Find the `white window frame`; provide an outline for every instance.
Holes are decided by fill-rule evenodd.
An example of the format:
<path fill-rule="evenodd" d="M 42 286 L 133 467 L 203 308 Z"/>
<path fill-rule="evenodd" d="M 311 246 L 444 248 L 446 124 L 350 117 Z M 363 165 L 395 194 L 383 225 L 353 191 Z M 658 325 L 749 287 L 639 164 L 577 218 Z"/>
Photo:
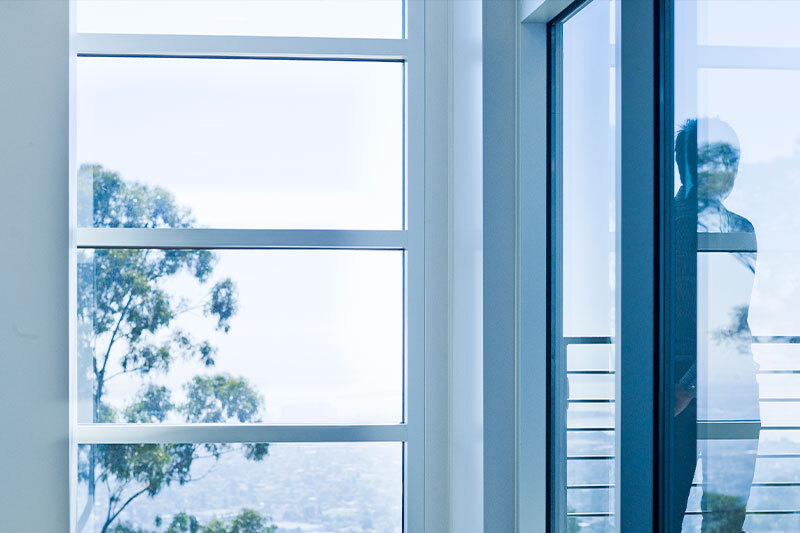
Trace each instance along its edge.
<path fill-rule="evenodd" d="M 405 38 L 393 39 L 93 34 L 76 34 L 74 0 L 70 0 L 70 36 L 70 282 L 70 531 L 75 531 L 77 514 L 77 446 L 81 444 L 125 443 L 248 442 L 396 442 L 404 444 L 403 519 L 404 532 L 445 531 L 449 525 L 448 484 L 448 237 L 448 6 L 444 3 L 405 0 Z M 399 424 L 377 425 L 206 425 L 78 424 L 77 419 L 77 359 L 75 314 L 77 308 L 75 274 L 78 249 L 95 247 L 242 249 L 334 249 L 403 250 L 405 259 L 405 421 Z M 314 58 L 396 60 L 405 63 L 405 148 L 405 229 L 395 231 L 77 228 L 76 206 L 77 164 L 75 157 L 75 66 L 78 55 L 253 58 Z"/>

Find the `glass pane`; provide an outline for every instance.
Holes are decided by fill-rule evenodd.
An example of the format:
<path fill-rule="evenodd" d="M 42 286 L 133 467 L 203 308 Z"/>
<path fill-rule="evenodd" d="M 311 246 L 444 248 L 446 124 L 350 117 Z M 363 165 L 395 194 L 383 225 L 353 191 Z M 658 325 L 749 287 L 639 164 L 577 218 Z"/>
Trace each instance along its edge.
<path fill-rule="evenodd" d="M 614 372 L 614 352 L 613 345 L 609 344 L 570 344 L 566 346 L 567 360 L 567 371 L 590 371 L 599 372 L 603 371 L 610 372 Z"/>
<path fill-rule="evenodd" d="M 567 428 L 582 428 L 613 427 L 614 423 L 615 409 L 614 403 L 598 400 L 592 397 L 591 401 L 587 400 L 580 402 L 571 403 L 568 408 L 567 419 Z"/>
<path fill-rule="evenodd" d="M 206 35 L 293 36 L 308 37 L 393 38 L 403 38 L 403 0 L 166 0 L 152 1 L 130 0 L 77 0 L 77 32 L 88 33 L 177 34 Z"/>
<path fill-rule="evenodd" d="M 167 226 L 234 228 L 401 229 L 403 223 L 404 157 L 403 64 L 396 62 L 156 58 L 81 57 L 77 66 L 77 159 L 79 163 L 79 221 L 82 225 L 142 227 Z M 108 217 L 99 216 L 96 203 L 110 202 L 126 212 Z M 134 203 L 145 185 L 156 196 L 148 203 Z M 184 209 L 176 213 L 159 211 L 161 204 L 175 201 Z"/>
<path fill-rule="evenodd" d="M 613 398 L 614 392 L 614 375 L 578 375 L 572 374 L 568 375 L 569 395 L 570 399 L 606 399 Z"/>
<path fill-rule="evenodd" d="M 800 46 L 796 25 L 800 5 L 796 2 L 706 0 L 675 3 L 675 145 L 674 198 L 669 205 L 672 217 L 672 356 L 674 448 L 668 462 L 675 508 L 671 510 L 671 531 L 792 531 L 798 529 L 800 466 L 800 373 L 800 312 L 797 305 L 800 290 L 800 216 L 795 205 L 800 197 L 800 134 L 790 118 L 799 114 L 800 70 L 795 59 Z"/>
<path fill-rule="evenodd" d="M 795 31 L 795 25 L 787 21 L 795 21 L 800 14 L 800 4 L 791 0 L 707 0 L 692 3 L 697 11 L 697 44 L 721 46 L 776 47 L 800 47 L 800 35 Z"/>
<path fill-rule="evenodd" d="M 576 431 L 568 433 L 567 438 L 567 452 L 570 457 L 577 455 L 612 455 L 614 452 L 614 432 L 607 430 L 598 430 L 596 431 Z"/>
<path fill-rule="evenodd" d="M 553 346 L 555 351 L 551 387 L 551 521 L 554 533 L 609 532 L 614 531 L 612 488 L 614 477 L 614 364 L 615 236 L 615 69 L 609 51 L 615 44 L 616 4 L 607 0 L 593 0 L 552 28 L 551 72 L 553 77 L 552 142 L 553 210 L 551 251 L 554 259 Z"/>
<path fill-rule="evenodd" d="M 168 422 L 369 423 L 399 423 L 403 418 L 403 253 L 397 251 L 287 250 L 252 250 L 198 251 L 138 249 L 134 250 L 81 250 L 79 256 L 79 417 L 82 422 Z"/>
<path fill-rule="evenodd" d="M 78 451 L 77 533 L 174 533 L 181 532 L 234 533 L 377 532 L 400 533 L 402 529 L 402 443 L 392 443 L 254 444 L 179 444 L 81 445 Z"/>
<path fill-rule="evenodd" d="M 614 261 L 615 121 L 614 68 L 609 63 L 608 52 L 613 6 L 609 1 L 595 0 L 563 24 L 562 107 L 563 113 L 561 153 L 561 192 L 563 295 L 563 336 L 612 336 L 614 328 Z"/>

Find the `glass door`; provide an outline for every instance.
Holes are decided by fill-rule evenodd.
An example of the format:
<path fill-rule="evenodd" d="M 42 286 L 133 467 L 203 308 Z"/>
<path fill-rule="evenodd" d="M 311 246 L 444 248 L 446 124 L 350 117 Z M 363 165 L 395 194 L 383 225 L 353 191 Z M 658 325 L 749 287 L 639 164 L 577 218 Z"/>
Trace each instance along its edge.
<path fill-rule="evenodd" d="M 800 2 L 780 1 L 704 0 L 674 2 L 674 171 L 663 205 L 668 216 L 668 298 L 669 347 L 666 372 L 670 375 L 671 417 L 667 417 L 668 435 L 669 531 L 688 532 L 797 531 L 800 527 L 800 345 L 800 211 L 796 208 L 800 195 L 800 35 L 797 31 Z"/>

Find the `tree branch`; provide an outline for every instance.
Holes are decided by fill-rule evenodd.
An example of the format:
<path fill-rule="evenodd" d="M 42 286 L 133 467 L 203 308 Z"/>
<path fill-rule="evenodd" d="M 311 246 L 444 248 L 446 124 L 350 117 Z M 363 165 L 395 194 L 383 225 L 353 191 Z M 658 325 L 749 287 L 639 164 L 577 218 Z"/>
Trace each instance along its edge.
<path fill-rule="evenodd" d="M 147 486 L 135 493 L 125 501 L 119 509 L 115 511 L 113 515 L 110 515 L 107 519 L 102 529 L 102 533 L 106 533 L 110 524 L 116 519 L 119 515 L 134 499 L 147 492 Z M 111 509 L 109 505 L 109 514 Z"/>
<path fill-rule="evenodd" d="M 104 377 L 111 350 L 122 323 L 133 298 L 132 290 L 128 295 L 128 299 L 125 305 L 121 311 L 120 316 L 113 332 L 107 349 L 104 356 L 102 366 L 99 372 L 97 370 L 96 361 L 93 361 L 97 385 L 97 389 L 95 393 L 95 404 L 94 408 L 96 416 L 100 407 L 100 401 L 102 396 L 103 386 L 105 381 Z"/>

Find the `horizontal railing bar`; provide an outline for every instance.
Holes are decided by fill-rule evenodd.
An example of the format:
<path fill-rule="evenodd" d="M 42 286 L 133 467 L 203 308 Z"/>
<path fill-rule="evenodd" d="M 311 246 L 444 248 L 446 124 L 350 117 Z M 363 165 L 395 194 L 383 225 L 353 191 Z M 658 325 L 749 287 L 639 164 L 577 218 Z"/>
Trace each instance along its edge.
<path fill-rule="evenodd" d="M 570 485 L 567 485 L 567 490 L 580 490 L 601 489 L 611 489 L 616 486 L 613 484 L 574 484 Z"/>
<path fill-rule="evenodd" d="M 756 238 L 754 233 L 750 232 L 710 233 L 698 232 L 697 237 L 697 246 L 698 252 L 757 252 Z"/>
<path fill-rule="evenodd" d="M 779 515 L 800 514 L 800 510 L 747 510 L 744 514 L 751 515 Z M 710 511 L 686 511 L 685 514 L 688 515 L 698 515 L 714 513 L 719 511 L 708 510 Z"/>
<path fill-rule="evenodd" d="M 586 344 L 593 345 L 602 345 L 613 344 L 613 337 L 574 336 L 572 337 L 563 337 L 562 342 L 566 345 Z M 783 344 L 800 343 L 800 336 L 782 336 L 784 335 L 768 336 L 760 335 L 752 337 L 752 342 L 763 344 Z M 732 235 L 730 234 L 717 234 L 720 235 Z"/>
<path fill-rule="evenodd" d="M 76 444 L 125 444 L 148 443 L 235 443 L 264 442 L 268 443 L 287 442 L 406 442 L 408 437 L 407 425 L 367 425 L 335 426 L 289 426 L 254 424 L 250 425 L 199 424 L 185 425 L 135 424 L 78 424 L 75 428 Z"/>
<path fill-rule="evenodd" d="M 800 482 L 754 482 L 750 483 L 750 487 L 796 487 L 794 486 L 800 487 Z M 705 483 L 692 483 L 692 486 L 699 487 L 703 487 Z"/>
<path fill-rule="evenodd" d="M 76 52 L 81 55 L 191 57 L 254 58 L 317 58 L 383 60 L 402 60 L 409 57 L 410 50 L 409 41 L 404 39 L 319 38 L 305 37 L 231 36 L 185 35 L 106 34 L 90 33 L 78 33 L 74 39 Z"/>
<path fill-rule="evenodd" d="M 795 344 L 800 343 L 800 336 L 752 336 L 752 342 L 760 344 Z"/>
<path fill-rule="evenodd" d="M 778 397 L 774 398 L 760 398 L 759 401 L 769 403 L 773 402 L 780 403 L 793 403 L 800 402 L 800 398 L 785 398 Z"/>
<path fill-rule="evenodd" d="M 747 510 L 744 514 L 751 515 L 789 515 L 800 514 L 800 510 Z M 586 518 L 613 517 L 614 512 L 568 512 L 567 517 Z M 685 515 L 696 515 L 709 514 L 716 511 L 686 511 Z"/>
<path fill-rule="evenodd" d="M 574 336 L 570 337 L 563 337 L 562 340 L 564 344 L 613 344 L 613 337 L 604 336 L 600 336 L 596 337 L 592 336 Z"/>
<path fill-rule="evenodd" d="M 584 398 L 580 399 L 568 399 L 568 403 L 614 403 L 615 401 L 614 399 L 610 399 L 606 398 L 605 399 L 599 398 Z"/>
<path fill-rule="evenodd" d="M 597 460 L 610 460 L 616 457 L 613 455 L 576 455 L 565 458 L 568 460 L 578 460 L 582 461 Z M 800 459 L 800 453 L 796 454 L 760 454 L 756 455 L 757 459 Z"/>
<path fill-rule="evenodd" d="M 567 370 L 565 374 L 584 375 L 614 375 L 616 371 L 612 370 Z M 768 369 L 766 370 L 759 370 L 757 374 L 800 374 L 800 369 L 780 369 L 772 370 Z M 794 343 L 795 341 L 790 342 Z"/>
<path fill-rule="evenodd" d="M 800 429 L 800 426 L 761 426 L 760 421 L 699 421 L 697 424 L 697 438 L 701 440 L 738 440 L 742 439 L 746 440 L 758 438 L 759 430 L 777 430 Z M 570 427 L 566 428 L 566 432 L 585 432 L 614 431 L 614 427 L 600 426 L 592 427 Z"/>
<path fill-rule="evenodd" d="M 697 440 L 749 440 L 758 438 L 761 427 L 760 421 L 697 421 Z"/>
<path fill-rule="evenodd" d="M 407 248 L 407 232 L 402 230 L 280 230 L 241 229 L 196 229 L 160 228 L 156 229 L 140 228 L 77 228 L 77 247 L 82 248 L 163 248 L 204 249 L 345 249 L 400 250 Z"/>
<path fill-rule="evenodd" d="M 749 510 L 744 513 L 750 515 L 777 515 L 800 514 L 800 510 Z M 566 514 L 569 517 L 582 517 L 586 518 L 597 517 L 614 517 L 614 512 L 570 512 Z M 686 511 L 685 515 L 698 515 L 711 513 L 716 511 Z"/>

